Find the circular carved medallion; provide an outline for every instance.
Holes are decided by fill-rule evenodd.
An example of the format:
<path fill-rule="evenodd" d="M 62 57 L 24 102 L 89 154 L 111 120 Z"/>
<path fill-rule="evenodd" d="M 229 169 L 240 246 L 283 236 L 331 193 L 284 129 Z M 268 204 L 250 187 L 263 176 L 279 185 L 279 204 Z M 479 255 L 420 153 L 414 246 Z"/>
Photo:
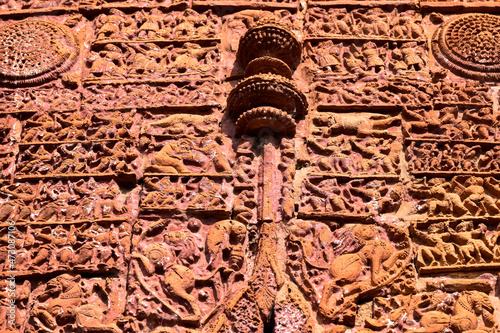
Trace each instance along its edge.
<path fill-rule="evenodd" d="M 445 23 L 437 30 L 433 38 L 432 47 L 437 60 L 443 65 L 458 75 L 480 80 L 500 80 L 500 17 L 486 14 L 468 14 L 460 16 Z"/>
<path fill-rule="evenodd" d="M 72 31 L 64 25 L 44 20 L 34 19 L 28 19 L 0 27 L 0 77 L 3 82 L 18 85 L 40 83 L 51 79 L 69 68 L 75 60 L 78 52 L 76 40 Z"/>

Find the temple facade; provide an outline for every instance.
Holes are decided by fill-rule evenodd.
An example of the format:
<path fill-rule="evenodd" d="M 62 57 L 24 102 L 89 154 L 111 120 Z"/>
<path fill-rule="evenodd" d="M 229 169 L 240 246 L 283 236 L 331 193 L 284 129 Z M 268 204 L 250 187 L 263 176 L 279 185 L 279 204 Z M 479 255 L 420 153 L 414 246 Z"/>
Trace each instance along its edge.
<path fill-rule="evenodd" d="M 500 331 L 500 1 L 455 0 L 234 0 L 1 0 L 0 5 L 0 332 L 107 333 L 495 333 Z"/>

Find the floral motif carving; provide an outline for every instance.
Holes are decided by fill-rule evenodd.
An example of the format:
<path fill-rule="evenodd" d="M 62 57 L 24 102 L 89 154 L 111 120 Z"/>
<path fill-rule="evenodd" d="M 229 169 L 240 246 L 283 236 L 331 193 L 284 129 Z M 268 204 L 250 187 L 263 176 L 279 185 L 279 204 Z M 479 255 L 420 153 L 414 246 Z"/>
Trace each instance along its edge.
<path fill-rule="evenodd" d="M 29 19 L 0 27 L 0 39 L 2 43 L 2 48 L 0 51 L 0 57 L 2 64 L 0 67 L 0 78 L 4 84 L 11 84 L 18 85 L 40 83 L 55 78 L 60 73 L 68 69 L 74 62 L 79 51 L 76 38 L 72 31 L 68 27 L 58 23 L 44 20 L 34 19 Z"/>
<path fill-rule="evenodd" d="M 443 24 L 436 32 L 433 37 L 432 45 L 434 54 L 441 64 L 459 75 L 479 80 L 494 81 L 498 81 L 500 77 L 500 54 L 498 42 L 498 26 L 500 19 L 496 16 L 485 14 L 466 14 L 452 19 Z"/>

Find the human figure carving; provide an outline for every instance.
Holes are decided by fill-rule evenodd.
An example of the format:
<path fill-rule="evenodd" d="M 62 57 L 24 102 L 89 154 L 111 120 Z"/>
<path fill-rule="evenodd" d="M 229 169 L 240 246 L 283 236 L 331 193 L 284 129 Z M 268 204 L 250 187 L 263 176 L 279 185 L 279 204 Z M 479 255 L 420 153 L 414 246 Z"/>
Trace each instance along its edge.
<path fill-rule="evenodd" d="M 188 209 L 198 209 L 202 207 L 209 209 L 223 209 L 227 207 L 226 199 L 228 194 L 227 191 L 221 185 L 206 177 L 203 177 L 200 181 L 198 185 L 198 194 L 190 201 L 188 205 Z"/>
<path fill-rule="evenodd" d="M 487 246 L 484 235 L 486 230 L 486 226 L 481 224 L 479 228 L 475 229 L 473 223 L 469 221 L 459 223 L 456 227 L 456 231 L 448 227 L 448 231 L 450 235 L 450 240 L 459 245 L 459 252 L 463 258 L 463 264 L 472 264 L 489 262 L 494 258 L 494 254 Z"/>
<path fill-rule="evenodd" d="M 331 263 L 329 269 L 333 279 L 325 285 L 319 306 L 319 312 L 330 319 L 338 318 L 342 320 L 342 316 L 350 317 L 355 309 L 356 300 L 365 293 L 388 283 L 399 274 L 402 261 L 409 259 L 409 236 L 408 232 L 399 227 L 388 227 L 388 232 L 399 241 L 399 249 L 395 249 L 388 241 L 378 238 L 379 231 L 375 226 L 357 225 L 352 230 L 352 236 L 360 241 L 356 252 L 343 254 L 335 258 Z M 367 265 L 371 274 L 368 279 L 357 282 Z"/>
<path fill-rule="evenodd" d="M 146 168 L 146 171 L 153 172 L 182 173 L 189 173 L 189 171 L 186 167 L 183 162 L 184 159 L 189 160 L 196 160 L 195 157 L 190 149 L 192 145 L 189 140 L 181 140 L 181 142 L 171 142 L 164 145 L 158 153 L 156 153 L 152 159 L 152 164 Z"/>
<path fill-rule="evenodd" d="M 449 242 L 451 237 L 450 232 L 446 232 L 443 223 L 436 223 L 431 225 L 427 228 L 427 232 L 423 232 L 415 228 L 415 225 L 412 224 L 411 229 L 412 235 L 414 235 L 426 245 L 419 246 L 417 263 L 419 267 L 434 266 L 452 265 L 459 262 L 459 257 L 455 248 L 452 243 Z"/>
<path fill-rule="evenodd" d="M 194 243 L 190 243 L 186 252 L 182 255 L 176 256 L 172 251 L 161 244 L 153 243 L 146 250 L 145 255 L 135 252 L 132 253 L 132 258 L 138 260 L 133 262 L 134 272 L 139 284 L 145 290 L 165 307 L 169 312 L 173 314 L 183 322 L 195 325 L 199 325 L 201 320 L 201 313 L 194 297 L 188 293 L 194 288 L 195 282 L 195 278 L 193 273 L 190 268 L 179 263 L 179 260 L 183 260 L 184 254 L 194 255 L 199 257 L 199 249 Z M 147 283 L 146 277 L 154 274 L 157 268 L 164 273 L 162 282 L 162 290 L 169 296 L 180 300 L 187 303 L 191 313 L 186 316 L 181 315 L 176 309 L 160 297 L 156 291 Z M 178 237 L 172 238 L 168 235 L 166 239 L 171 245 L 176 245 L 176 243 L 185 241 L 184 237 Z M 140 269 L 139 262 L 142 266 L 144 271 Z M 152 310 L 156 312 L 162 310 Z"/>

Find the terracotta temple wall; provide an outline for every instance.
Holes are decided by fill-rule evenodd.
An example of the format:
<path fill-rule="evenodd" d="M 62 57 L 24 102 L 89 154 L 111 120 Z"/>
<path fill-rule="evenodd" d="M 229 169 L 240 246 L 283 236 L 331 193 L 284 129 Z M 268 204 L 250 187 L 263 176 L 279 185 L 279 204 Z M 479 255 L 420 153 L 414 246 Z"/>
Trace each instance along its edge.
<path fill-rule="evenodd" d="M 2 0 L 0 8 L 0 332 L 43 332 L 176 333 L 180 332 L 317 333 L 367 332 L 488 333 L 500 332 L 500 115 L 498 107 L 500 84 L 500 3 L 495 1 L 341 0 L 219 1 L 197 0 Z"/>

